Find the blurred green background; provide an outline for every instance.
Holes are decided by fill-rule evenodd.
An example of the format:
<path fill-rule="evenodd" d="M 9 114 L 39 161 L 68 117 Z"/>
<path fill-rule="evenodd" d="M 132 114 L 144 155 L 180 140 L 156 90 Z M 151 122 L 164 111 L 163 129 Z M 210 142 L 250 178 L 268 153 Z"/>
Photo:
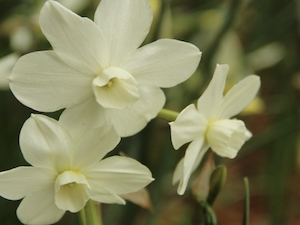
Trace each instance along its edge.
<path fill-rule="evenodd" d="M 249 107 L 237 117 L 244 120 L 254 135 L 252 139 L 246 143 L 235 159 L 231 160 L 215 158 L 218 164 L 225 164 L 228 169 L 228 176 L 224 188 L 218 197 L 213 207 L 216 213 L 220 225 L 242 225 L 244 193 L 243 177 L 249 177 L 251 194 L 250 225 L 300 225 L 300 140 L 299 136 L 300 42 L 300 0 L 151 0 L 154 16 L 153 24 L 145 44 L 160 38 L 173 38 L 190 42 L 199 47 L 203 54 L 198 70 L 188 81 L 173 88 L 164 90 L 167 96 L 166 108 L 179 111 L 199 97 L 210 80 L 216 63 L 229 63 L 230 69 L 227 84 L 229 88 L 247 75 L 256 74 L 261 77 L 262 85 L 259 95 Z M 132 137 L 124 139 L 112 154 L 117 154 L 121 151 L 147 165 L 153 173 L 155 180 L 148 188 L 152 204 L 152 212 L 128 202 L 126 206 L 112 205 L 102 205 L 104 225 L 112 224 L 133 225 L 198 225 L 197 218 L 199 214 L 197 204 L 189 189 L 182 197 L 176 194 L 177 187 L 171 184 L 172 174 L 179 159 L 183 156 L 185 147 L 177 151 L 172 148 L 168 124 L 161 119 L 154 119 L 142 132 Z M 24 122 L 34 111 L 18 102 L 8 88 L 6 78 L 18 57 L 29 52 L 52 48 L 41 33 L 38 23 L 39 11 L 43 4 L 44 0 L 0 0 L 0 148 L 0 171 L 6 170 L 22 165 L 27 165 L 21 154 L 18 143 L 19 132 Z M 0 198 L 0 225 L 14 225 L 21 224 L 14 213 L 20 201 L 11 201 Z M 60 2 L 80 15 L 92 18 L 99 0 L 61 0 Z M 67 213 L 58 225 L 78 225 L 77 215 Z M 58 118 L 59 111 L 48 115 Z"/>

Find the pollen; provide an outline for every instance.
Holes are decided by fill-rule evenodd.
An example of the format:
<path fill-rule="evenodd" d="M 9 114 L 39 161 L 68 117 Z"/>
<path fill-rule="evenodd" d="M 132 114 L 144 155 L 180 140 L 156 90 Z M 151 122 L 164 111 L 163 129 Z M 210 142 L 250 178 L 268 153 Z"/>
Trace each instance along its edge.
<path fill-rule="evenodd" d="M 76 182 L 72 182 L 68 184 L 67 185 L 72 188 L 74 185 L 75 187 Z"/>
<path fill-rule="evenodd" d="M 109 80 L 107 84 L 108 87 L 111 87 L 113 84 L 112 80 Z"/>

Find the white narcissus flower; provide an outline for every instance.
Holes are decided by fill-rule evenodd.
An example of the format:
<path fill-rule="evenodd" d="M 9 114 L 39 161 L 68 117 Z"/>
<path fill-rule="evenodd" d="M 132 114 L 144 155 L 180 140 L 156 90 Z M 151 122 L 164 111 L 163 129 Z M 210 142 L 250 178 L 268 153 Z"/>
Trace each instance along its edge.
<path fill-rule="evenodd" d="M 200 60 L 201 54 L 198 48 L 188 43 L 171 39 L 161 39 L 139 48 L 149 31 L 152 20 L 152 11 L 148 0 L 102 0 L 96 11 L 94 21 L 78 16 L 55 1 L 50 0 L 45 3 L 41 11 L 39 20 L 42 31 L 52 46 L 53 50 L 30 53 L 20 58 L 15 66 L 10 79 L 10 88 L 17 99 L 25 105 L 39 111 L 48 112 L 66 108 L 60 118 L 60 122 L 71 129 L 79 123 L 82 125 L 82 129 L 77 129 L 78 133 L 73 135 L 78 137 L 87 130 L 93 127 L 106 126 L 113 126 L 121 137 L 133 135 L 145 127 L 148 122 L 156 116 L 165 103 L 165 96 L 161 88 L 166 88 L 174 86 L 188 79 L 196 69 Z"/>
<path fill-rule="evenodd" d="M 120 137 L 113 128 L 109 129 L 104 129 L 98 128 L 90 131 L 85 134 L 78 140 L 74 140 L 68 131 L 55 120 L 42 115 L 32 115 L 23 125 L 20 135 L 20 146 L 25 160 L 33 166 L 22 166 L 6 171 L 0 173 L 0 195 L 7 199 L 14 200 L 23 199 L 20 204 L 17 210 L 18 217 L 23 224 L 51 224 L 56 222 L 64 215 L 65 211 L 77 212 L 83 208 L 89 199 L 103 203 L 114 203 L 125 204 L 125 201 L 119 196 L 137 191 L 143 188 L 153 180 L 150 170 L 138 162 L 128 157 L 120 156 L 114 156 L 103 159 L 103 157 L 119 143 Z"/>
<path fill-rule="evenodd" d="M 198 100 L 196 109 L 195 104 L 191 104 L 181 111 L 175 121 L 170 123 L 172 144 L 176 150 L 186 143 L 191 142 L 186 151 L 185 156 L 177 165 L 173 178 L 173 183 L 180 181 L 178 188 L 178 194 L 183 195 L 186 189 L 187 184 L 192 172 L 197 168 L 200 163 L 203 156 L 209 147 L 217 154 L 223 157 L 234 158 L 246 140 L 251 137 L 251 133 L 247 130 L 243 121 L 230 118 L 241 112 L 255 97 L 260 87 L 260 78 L 254 74 L 247 77 L 234 86 L 224 97 L 223 94 L 229 66 L 225 64 L 223 65 L 217 65 L 212 80 L 203 94 Z"/>

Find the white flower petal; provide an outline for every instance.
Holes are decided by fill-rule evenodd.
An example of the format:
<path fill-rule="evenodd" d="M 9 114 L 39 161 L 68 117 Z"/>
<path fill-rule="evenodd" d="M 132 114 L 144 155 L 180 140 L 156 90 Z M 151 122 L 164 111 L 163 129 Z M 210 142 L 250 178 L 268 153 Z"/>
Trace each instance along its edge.
<path fill-rule="evenodd" d="M 191 104 L 182 110 L 178 116 L 175 121 L 170 123 L 171 134 L 171 138 L 173 146 L 176 149 L 180 148 L 182 145 L 187 143 L 199 137 L 203 136 L 205 131 L 207 122 L 205 118 L 197 111 L 194 104 Z"/>
<path fill-rule="evenodd" d="M 143 188 L 151 182 L 153 181 L 153 179 L 150 170 L 145 166 L 141 164 L 137 161 L 128 157 L 120 156 L 113 156 L 100 161 L 98 165 L 86 172 L 85 174 L 91 187 L 94 192 L 97 192 L 98 188 L 107 190 L 107 192 L 114 194 L 125 194 L 135 192 Z"/>
<path fill-rule="evenodd" d="M 138 49 L 132 56 L 129 61 L 122 65 L 123 68 L 131 73 L 136 79 L 138 83 L 158 87 L 172 87 L 188 79 L 195 71 L 199 63 L 201 57 L 201 53 L 197 47 L 189 43 L 170 39 L 161 39 Z"/>
<path fill-rule="evenodd" d="M 133 104 L 138 100 L 139 96 L 139 92 L 138 85 L 136 81 L 131 74 L 124 70 L 117 67 L 110 67 L 104 70 L 103 70 L 101 74 L 94 78 L 92 87 L 95 96 L 98 103 L 105 108 L 110 108 L 122 110 Z"/>
<path fill-rule="evenodd" d="M 91 99 L 71 108 L 66 109 L 62 114 L 59 120 L 71 133 L 75 140 L 90 129 L 102 126 L 109 126 L 113 125 L 119 135 L 122 137 L 130 136 L 135 134 L 144 128 L 150 120 L 154 118 L 164 105 L 165 101 L 165 96 L 161 89 L 155 87 L 139 86 L 140 97 L 138 101 L 133 105 L 124 110 L 109 109 L 105 109 L 101 106 L 93 99 Z"/>
<path fill-rule="evenodd" d="M 18 167 L 13 169 L 6 171 L 0 173 L 0 195 L 5 198 L 12 200 L 16 200 L 20 199 L 24 197 L 29 193 L 35 190 L 43 187 L 49 184 L 53 183 L 54 177 L 46 171 L 32 167 Z"/>
<path fill-rule="evenodd" d="M 240 149 L 245 142 L 247 138 L 246 133 L 246 128 L 244 122 L 240 120 L 219 120 L 210 124 L 206 137 L 209 144 L 214 152 L 216 152 L 219 156 L 223 157 L 234 158 L 237 154 Z"/>
<path fill-rule="evenodd" d="M 84 75 L 69 67 L 62 61 L 57 56 L 53 51 L 44 51 L 40 52 L 36 52 L 28 54 L 20 58 L 16 64 L 9 79 L 11 89 L 16 98 L 25 105 L 39 111 L 49 112 L 54 111 L 77 104 L 79 103 L 93 94 L 91 86 L 93 77 Z"/>
<path fill-rule="evenodd" d="M 202 95 L 198 100 L 197 105 L 197 109 L 208 119 L 212 119 L 210 118 L 215 117 L 223 100 L 223 95 L 225 84 L 226 78 L 229 68 L 229 66 L 225 64 L 222 65 L 218 64 L 217 65 L 213 75 L 212 79 L 207 88 Z"/>
<path fill-rule="evenodd" d="M 119 204 L 124 205 L 126 204 L 125 200 L 120 197 L 120 196 L 113 194 L 110 193 L 105 190 L 102 190 L 98 188 L 96 191 L 92 192 L 90 198 L 95 201 L 97 202 L 109 204 Z"/>
<path fill-rule="evenodd" d="M 246 128 L 246 135 L 245 133 L 246 137 L 246 141 L 247 141 L 252 138 L 253 135 L 251 131 Z"/>
<path fill-rule="evenodd" d="M 104 111 L 103 107 L 96 102 L 94 98 L 91 98 L 73 107 L 68 108 L 64 110 L 59 119 L 59 123 L 60 123 L 69 131 L 72 136 L 75 141 L 91 129 L 103 126 L 104 125 L 110 127 L 112 124 L 106 123 L 104 115 Z"/>
<path fill-rule="evenodd" d="M 137 133 L 145 127 L 150 120 L 157 116 L 158 113 L 162 108 L 165 102 L 165 96 L 161 89 L 157 88 L 158 87 L 139 86 L 140 96 L 139 100 L 133 105 L 124 110 L 120 110 L 108 109 L 105 110 L 105 114 L 108 122 L 112 123 L 118 133 L 121 137 L 125 137 L 133 135 Z"/>
<path fill-rule="evenodd" d="M 55 120 L 43 115 L 33 114 L 24 124 L 21 130 L 20 137 L 20 146 L 24 157 L 27 162 L 34 166 L 38 167 L 47 168 L 52 170 L 59 171 L 69 166 L 71 151 L 73 148 L 73 141 L 68 132 Z"/>
<path fill-rule="evenodd" d="M 82 173 L 71 171 L 65 171 L 58 176 L 57 177 L 55 183 L 55 203 L 57 207 L 63 210 L 69 211 L 74 213 L 80 211 L 84 207 L 86 203 L 89 199 L 90 191 L 90 186 L 85 177 Z"/>
<path fill-rule="evenodd" d="M 180 181 L 183 177 L 183 168 L 184 156 L 178 163 L 176 166 L 175 170 L 173 175 L 172 182 L 173 185 Z"/>
<path fill-rule="evenodd" d="M 109 58 L 111 66 L 118 66 L 132 53 L 141 45 L 149 31 L 151 25 L 152 19 L 152 11 L 148 0 L 102 0 L 99 5 L 95 13 L 95 22 L 99 27 L 102 31 L 105 37 L 107 42 L 110 49 L 110 53 Z"/>
<path fill-rule="evenodd" d="M 57 222 L 61 219 L 65 212 L 65 211 L 60 209 L 55 205 L 54 200 L 54 189 L 53 185 L 48 185 L 50 186 L 46 189 L 40 191 L 32 193 L 26 196 L 21 202 L 17 210 L 17 215 L 20 221 L 24 224 L 40 225 L 41 224 L 52 224 Z"/>
<path fill-rule="evenodd" d="M 16 53 L 12 53 L 10 54 L 5 56 L 1 58 L 0 59 L 0 90 L 9 90 L 9 83 L 8 78 L 12 71 L 13 67 L 19 58 L 20 56 Z"/>
<path fill-rule="evenodd" d="M 181 179 L 178 187 L 177 192 L 179 195 L 183 195 L 185 191 L 190 177 L 192 173 L 199 165 L 203 156 L 207 150 L 208 148 L 207 144 L 205 142 L 204 137 L 197 139 L 190 143 L 186 151 L 183 162 L 183 175 L 182 179 Z"/>
<path fill-rule="evenodd" d="M 97 74 L 99 70 L 108 66 L 108 53 L 107 44 L 100 29 L 94 22 L 87 18 L 82 18 L 55 1 L 46 1 L 40 13 L 40 18 L 39 20 L 42 31 L 58 56 L 66 63 L 70 66 L 85 74 L 91 74 L 89 75 Z"/>
<path fill-rule="evenodd" d="M 120 141 L 120 137 L 119 136 L 113 127 L 109 127 L 105 126 L 106 127 L 95 128 L 97 129 L 91 129 L 84 134 L 76 143 L 76 145 L 73 151 L 72 164 L 73 169 L 77 168 L 79 170 L 84 170 L 94 165 L 100 161 L 106 154 L 115 148 Z"/>
<path fill-rule="evenodd" d="M 239 113 L 251 103 L 251 102 L 255 97 L 260 87 L 261 82 L 259 77 L 255 75 L 252 75 L 247 77 L 231 88 L 225 96 L 219 112 L 219 118 L 224 119 L 230 118 L 235 115 Z"/>

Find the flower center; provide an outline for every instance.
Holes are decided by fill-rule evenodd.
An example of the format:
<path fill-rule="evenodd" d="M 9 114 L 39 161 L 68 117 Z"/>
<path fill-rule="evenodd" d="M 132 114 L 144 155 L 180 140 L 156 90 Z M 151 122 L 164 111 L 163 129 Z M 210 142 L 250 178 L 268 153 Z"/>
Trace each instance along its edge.
<path fill-rule="evenodd" d="M 109 80 L 107 84 L 108 87 L 111 87 L 113 83 L 112 80 Z"/>
<path fill-rule="evenodd" d="M 138 84 L 132 75 L 126 71 L 120 68 L 116 67 L 109 67 L 101 72 L 98 76 L 94 78 L 92 85 L 93 90 L 96 100 L 102 107 L 122 110 L 136 103 L 139 98 L 139 91 Z"/>
<path fill-rule="evenodd" d="M 217 120 L 210 120 L 209 122 L 208 120 L 205 131 L 204 136 L 206 140 L 207 142 L 208 140 L 208 136 L 210 135 L 208 135 L 210 132 L 210 128 L 211 130 L 212 124 Z"/>
<path fill-rule="evenodd" d="M 69 185 L 67 186 L 72 187 L 77 183 L 75 182 L 73 182 L 65 185 Z"/>
<path fill-rule="evenodd" d="M 83 208 L 89 199 L 90 187 L 85 177 L 82 173 L 74 172 L 76 171 L 65 171 L 57 176 L 55 183 L 55 203 L 57 207 L 63 210 L 67 210 L 73 212 L 77 212 Z"/>

